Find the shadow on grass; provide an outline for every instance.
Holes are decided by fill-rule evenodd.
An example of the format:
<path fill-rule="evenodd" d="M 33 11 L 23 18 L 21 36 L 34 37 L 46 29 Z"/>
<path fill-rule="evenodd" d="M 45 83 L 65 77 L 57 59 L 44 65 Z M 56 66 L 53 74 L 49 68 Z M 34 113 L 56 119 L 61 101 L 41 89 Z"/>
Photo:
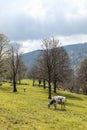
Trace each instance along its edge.
<path fill-rule="evenodd" d="M 17 90 L 17 92 L 13 92 L 13 88 L 14 87 L 10 86 L 5 87 L 7 86 L 3 86 L 1 87 L 0 88 L 0 92 L 9 93 L 20 94 Z"/>
<path fill-rule="evenodd" d="M 71 106 L 81 108 L 86 108 L 84 106 L 72 103 L 67 103 L 67 106 L 69 106 L 73 107 Z"/>
<path fill-rule="evenodd" d="M 2 86 L 1 88 L 0 86 L 0 90 L 6 92 L 11 92 L 13 88 L 14 87 L 8 87 Z"/>
<path fill-rule="evenodd" d="M 18 90 L 17 88 L 17 92 L 13 92 L 13 86 L 9 86 L 5 87 L 7 86 L 4 86 L 0 87 L 0 92 L 9 93 L 17 94 L 18 96 L 18 94 L 21 95 L 26 95 L 26 91 L 25 93 L 23 89 L 23 91 L 18 91 Z"/>
<path fill-rule="evenodd" d="M 84 100 L 80 97 L 76 96 L 72 93 L 64 93 L 60 92 L 56 94 L 64 96 L 66 97 L 66 99 L 79 100 Z"/>
<path fill-rule="evenodd" d="M 55 111 L 59 111 L 63 112 L 67 111 L 66 107 L 65 109 L 58 108 L 54 109 L 55 108 L 51 108 L 48 110 Z"/>

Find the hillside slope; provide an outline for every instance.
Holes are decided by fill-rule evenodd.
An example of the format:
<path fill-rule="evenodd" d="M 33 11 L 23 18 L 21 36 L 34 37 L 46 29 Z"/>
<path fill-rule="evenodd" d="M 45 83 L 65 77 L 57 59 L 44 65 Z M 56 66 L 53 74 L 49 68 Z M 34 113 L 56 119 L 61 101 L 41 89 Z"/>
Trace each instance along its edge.
<path fill-rule="evenodd" d="M 57 110 L 54 110 L 54 108 L 52 105 L 50 109 L 48 109 L 47 105 L 50 100 L 48 98 L 48 89 L 43 90 L 43 88 L 41 87 L 35 86 L 37 87 L 32 87 L 32 82 L 28 80 L 26 81 L 21 81 L 24 83 L 28 83 L 28 85 L 24 86 L 26 85 L 17 86 L 18 90 L 18 92 L 17 93 L 13 93 L 12 90 L 12 86 L 9 85 L 11 84 L 5 83 L 4 83 L 2 87 L 0 89 L 0 101 L 1 99 L 0 106 L 0 130 L 87 130 L 87 96 L 82 95 L 78 94 L 71 93 L 64 91 L 58 91 L 58 94 L 66 96 L 67 100 L 66 105 L 66 110 L 62 110 L 60 109 L 60 105 L 57 106 Z M 26 87 L 26 92 L 23 91 L 23 88 Z"/>
<path fill-rule="evenodd" d="M 87 43 L 82 43 L 84 44 L 79 44 L 64 46 L 64 47 L 69 55 L 69 58 L 70 56 L 72 66 L 77 67 L 79 66 L 82 60 L 84 60 L 85 57 L 87 57 Z"/>
<path fill-rule="evenodd" d="M 28 53 L 24 53 L 23 56 L 23 60 L 26 65 L 30 67 L 34 64 L 35 61 L 41 53 L 43 51 L 39 50 L 35 50 L 37 51 L 33 51 Z"/>

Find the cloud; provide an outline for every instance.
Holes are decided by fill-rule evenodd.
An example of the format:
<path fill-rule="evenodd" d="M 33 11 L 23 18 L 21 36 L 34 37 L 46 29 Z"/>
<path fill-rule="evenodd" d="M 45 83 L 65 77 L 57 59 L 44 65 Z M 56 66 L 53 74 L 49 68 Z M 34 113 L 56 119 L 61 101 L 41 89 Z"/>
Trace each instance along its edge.
<path fill-rule="evenodd" d="M 62 46 L 68 45 L 72 44 L 83 43 L 87 42 L 87 33 L 86 35 L 80 34 L 81 35 L 77 35 L 65 36 L 55 36 L 55 38 L 59 40 Z M 16 41 L 16 44 L 17 42 L 19 44 L 20 50 L 21 52 L 25 53 L 40 49 L 42 49 L 42 44 L 43 44 L 41 40 L 25 40 L 23 41 Z M 15 43 L 15 41 L 13 42 L 14 43 Z"/>
<path fill-rule="evenodd" d="M 23 45 L 21 47 L 21 52 L 25 52 L 24 53 L 28 52 L 39 49 L 43 49 L 41 47 L 42 43 L 41 40 L 27 40 L 25 41 L 19 41 L 18 40 L 19 44 Z"/>
<path fill-rule="evenodd" d="M 86 25 L 87 23 L 87 1 L 85 0 L 55 0 L 55 2 L 52 0 L 14 0 L 2 0 L 4 1 L 0 1 L 0 32 L 5 34 L 7 35 L 9 39 L 17 41 L 25 41 L 26 47 L 28 41 L 33 41 L 35 42 L 31 42 L 31 48 L 35 46 L 32 46 L 36 44 L 37 47 L 37 41 L 39 41 L 39 40 L 53 36 L 62 37 L 69 37 L 74 41 L 72 38 L 76 38 L 75 37 L 71 37 L 76 35 L 80 36 L 79 39 L 82 40 L 81 37 L 81 35 L 86 35 L 87 33 Z"/>
<path fill-rule="evenodd" d="M 75 35 L 67 36 L 63 36 L 57 37 L 60 41 L 62 44 L 63 45 L 75 44 L 79 43 L 83 43 L 87 42 L 87 34 L 82 35 L 84 34 L 82 34 L 78 34 L 80 35 Z"/>
<path fill-rule="evenodd" d="M 14 0 L 16 1 L 10 0 L 2 0 L 4 1 L 0 1 L 1 4 L 0 5 L 1 10 L 0 19 L 1 19 L 0 24 L 0 31 L 6 34 L 12 39 L 18 40 L 33 39 L 38 39 L 47 37 L 51 36 L 60 35 L 65 35 L 80 34 L 82 33 L 86 34 L 87 32 L 86 26 L 87 20 L 86 15 L 87 17 L 87 4 L 86 0 L 71 0 L 73 1 L 67 0 L 44 0 L 45 1 L 41 0 Z"/>

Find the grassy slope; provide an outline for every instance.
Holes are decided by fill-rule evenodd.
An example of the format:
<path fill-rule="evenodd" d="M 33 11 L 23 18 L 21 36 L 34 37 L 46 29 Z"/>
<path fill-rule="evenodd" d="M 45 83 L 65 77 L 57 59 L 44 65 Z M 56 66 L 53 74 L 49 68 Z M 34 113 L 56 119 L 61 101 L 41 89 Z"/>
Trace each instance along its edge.
<path fill-rule="evenodd" d="M 26 86 L 27 91 L 25 93 L 23 90 L 24 85 L 18 86 L 18 91 L 17 93 L 13 93 L 12 90 L 12 86 L 9 86 L 11 85 L 5 83 L 0 89 L 0 130 L 87 130 L 87 96 L 82 95 L 72 94 L 68 92 L 59 92 L 60 95 L 64 95 L 68 98 L 67 99 L 66 111 L 61 111 L 60 109 L 60 105 L 58 105 L 58 109 L 56 110 L 54 110 L 53 105 L 49 110 L 47 107 L 49 100 L 47 97 L 47 90 L 45 90 L 42 88 L 36 87 L 32 87 L 31 83 L 29 82 L 30 85 Z"/>

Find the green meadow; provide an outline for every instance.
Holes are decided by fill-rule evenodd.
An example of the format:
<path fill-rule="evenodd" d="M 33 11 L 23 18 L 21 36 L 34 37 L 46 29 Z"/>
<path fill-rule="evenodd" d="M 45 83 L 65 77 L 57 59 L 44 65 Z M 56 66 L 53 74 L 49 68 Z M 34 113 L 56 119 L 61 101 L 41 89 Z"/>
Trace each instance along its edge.
<path fill-rule="evenodd" d="M 72 93 L 65 91 L 59 91 L 58 89 L 58 95 L 62 95 L 66 96 L 67 99 L 66 104 L 66 109 L 64 110 L 59 109 L 61 108 L 60 105 L 57 105 L 57 110 L 54 110 L 54 108 L 52 105 L 50 109 L 48 109 L 47 105 L 50 100 L 49 98 L 48 100 L 48 89 L 44 89 L 41 87 L 40 87 L 37 85 L 33 87 L 31 81 L 25 80 L 27 81 L 22 81 L 22 85 L 17 85 L 18 92 L 17 93 L 13 93 L 12 90 L 12 85 L 8 83 L 3 83 L 2 87 L 1 85 L 0 88 L 0 130 L 87 130 L 87 96 L 78 94 Z M 24 87 L 26 88 L 26 92 L 25 93 L 23 89 Z M 54 95 L 52 92 L 52 96 Z"/>

